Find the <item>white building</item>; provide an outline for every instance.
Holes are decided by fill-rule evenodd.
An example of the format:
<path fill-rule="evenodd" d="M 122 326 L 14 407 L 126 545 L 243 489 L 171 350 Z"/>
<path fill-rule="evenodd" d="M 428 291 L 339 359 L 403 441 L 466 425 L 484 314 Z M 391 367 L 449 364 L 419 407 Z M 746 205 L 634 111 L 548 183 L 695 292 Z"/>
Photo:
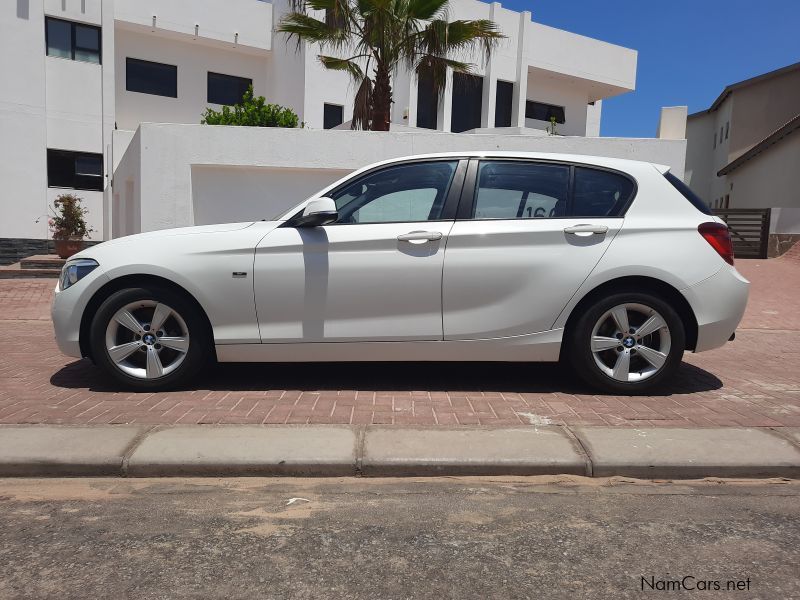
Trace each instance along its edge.
<path fill-rule="evenodd" d="M 0 73 L 5 84 L 0 89 L 0 170 L 5 192 L 0 203 L 0 255 L 39 249 L 48 235 L 46 216 L 53 199 L 65 190 L 76 189 L 88 207 L 95 240 L 111 237 L 115 203 L 125 196 L 124 182 L 109 181 L 141 122 L 199 124 L 204 108 L 234 101 L 248 84 L 269 101 L 292 108 L 308 129 L 332 128 L 351 119 L 354 89 L 344 73 L 325 71 L 317 61 L 318 49 L 302 45 L 299 50 L 273 29 L 287 9 L 283 0 L 272 3 L 257 0 L 17 0 L 0 6 Z M 393 128 L 432 128 L 441 131 L 492 134 L 492 148 L 503 142 L 496 136 L 543 135 L 550 116 L 556 116 L 559 134 L 567 136 L 599 136 L 602 100 L 635 89 L 637 52 L 535 23 L 528 12 L 520 13 L 474 0 L 452 0 L 450 19 L 492 18 L 506 36 L 486 65 L 476 55 L 475 85 L 465 86 L 465 76 L 451 73 L 442 102 L 437 102 L 425 85 L 403 71 L 394 75 Z M 133 153 L 155 151 L 139 140 Z M 141 219 L 136 227 L 123 227 L 117 234 L 141 229 Z"/>

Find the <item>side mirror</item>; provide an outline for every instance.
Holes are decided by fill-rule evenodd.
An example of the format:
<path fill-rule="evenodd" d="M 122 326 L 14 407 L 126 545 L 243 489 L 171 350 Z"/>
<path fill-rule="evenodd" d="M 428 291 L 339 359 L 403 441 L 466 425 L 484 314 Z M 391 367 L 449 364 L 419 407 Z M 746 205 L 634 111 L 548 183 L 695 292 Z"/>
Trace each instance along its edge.
<path fill-rule="evenodd" d="M 310 201 L 306 206 L 301 216 L 295 219 L 295 226 L 300 227 L 315 227 L 320 226 L 334 222 L 338 219 L 338 213 L 334 199 L 327 197 L 322 197 Z"/>

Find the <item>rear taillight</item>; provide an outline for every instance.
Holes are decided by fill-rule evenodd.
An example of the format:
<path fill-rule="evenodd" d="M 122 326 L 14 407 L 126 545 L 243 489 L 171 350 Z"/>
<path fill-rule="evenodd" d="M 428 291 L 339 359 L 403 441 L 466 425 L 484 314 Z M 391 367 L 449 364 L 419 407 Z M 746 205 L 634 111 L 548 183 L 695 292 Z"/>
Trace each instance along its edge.
<path fill-rule="evenodd" d="M 730 233 L 726 225 L 714 222 L 708 222 L 698 225 L 698 231 L 703 237 L 725 261 L 732 265 L 734 264 L 734 255 Z"/>

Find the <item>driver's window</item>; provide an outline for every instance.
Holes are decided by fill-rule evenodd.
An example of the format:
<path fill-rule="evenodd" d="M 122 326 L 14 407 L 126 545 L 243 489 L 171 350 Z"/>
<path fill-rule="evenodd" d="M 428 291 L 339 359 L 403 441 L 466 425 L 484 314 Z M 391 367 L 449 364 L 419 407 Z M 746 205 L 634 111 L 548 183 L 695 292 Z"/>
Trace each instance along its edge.
<path fill-rule="evenodd" d="M 445 201 L 458 161 L 428 161 L 416 163 L 391 166 L 368 175 L 332 194 L 339 216 L 337 223 L 363 224 L 368 223 L 409 222 L 436 220 L 440 219 Z"/>

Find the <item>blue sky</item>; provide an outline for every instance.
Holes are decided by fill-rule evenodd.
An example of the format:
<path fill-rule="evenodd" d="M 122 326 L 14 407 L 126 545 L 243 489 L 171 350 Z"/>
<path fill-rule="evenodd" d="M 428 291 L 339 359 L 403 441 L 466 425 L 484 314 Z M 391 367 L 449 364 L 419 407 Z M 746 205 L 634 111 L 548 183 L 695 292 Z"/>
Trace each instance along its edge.
<path fill-rule="evenodd" d="M 604 101 L 601 132 L 602 136 L 654 137 L 660 106 L 688 105 L 690 113 L 707 108 L 726 85 L 800 61 L 800 0 L 670 0 L 666 2 L 646 0 L 500 0 L 504 7 L 515 10 L 530 10 L 534 21 L 638 50 L 637 89 L 633 92 Z"/>

